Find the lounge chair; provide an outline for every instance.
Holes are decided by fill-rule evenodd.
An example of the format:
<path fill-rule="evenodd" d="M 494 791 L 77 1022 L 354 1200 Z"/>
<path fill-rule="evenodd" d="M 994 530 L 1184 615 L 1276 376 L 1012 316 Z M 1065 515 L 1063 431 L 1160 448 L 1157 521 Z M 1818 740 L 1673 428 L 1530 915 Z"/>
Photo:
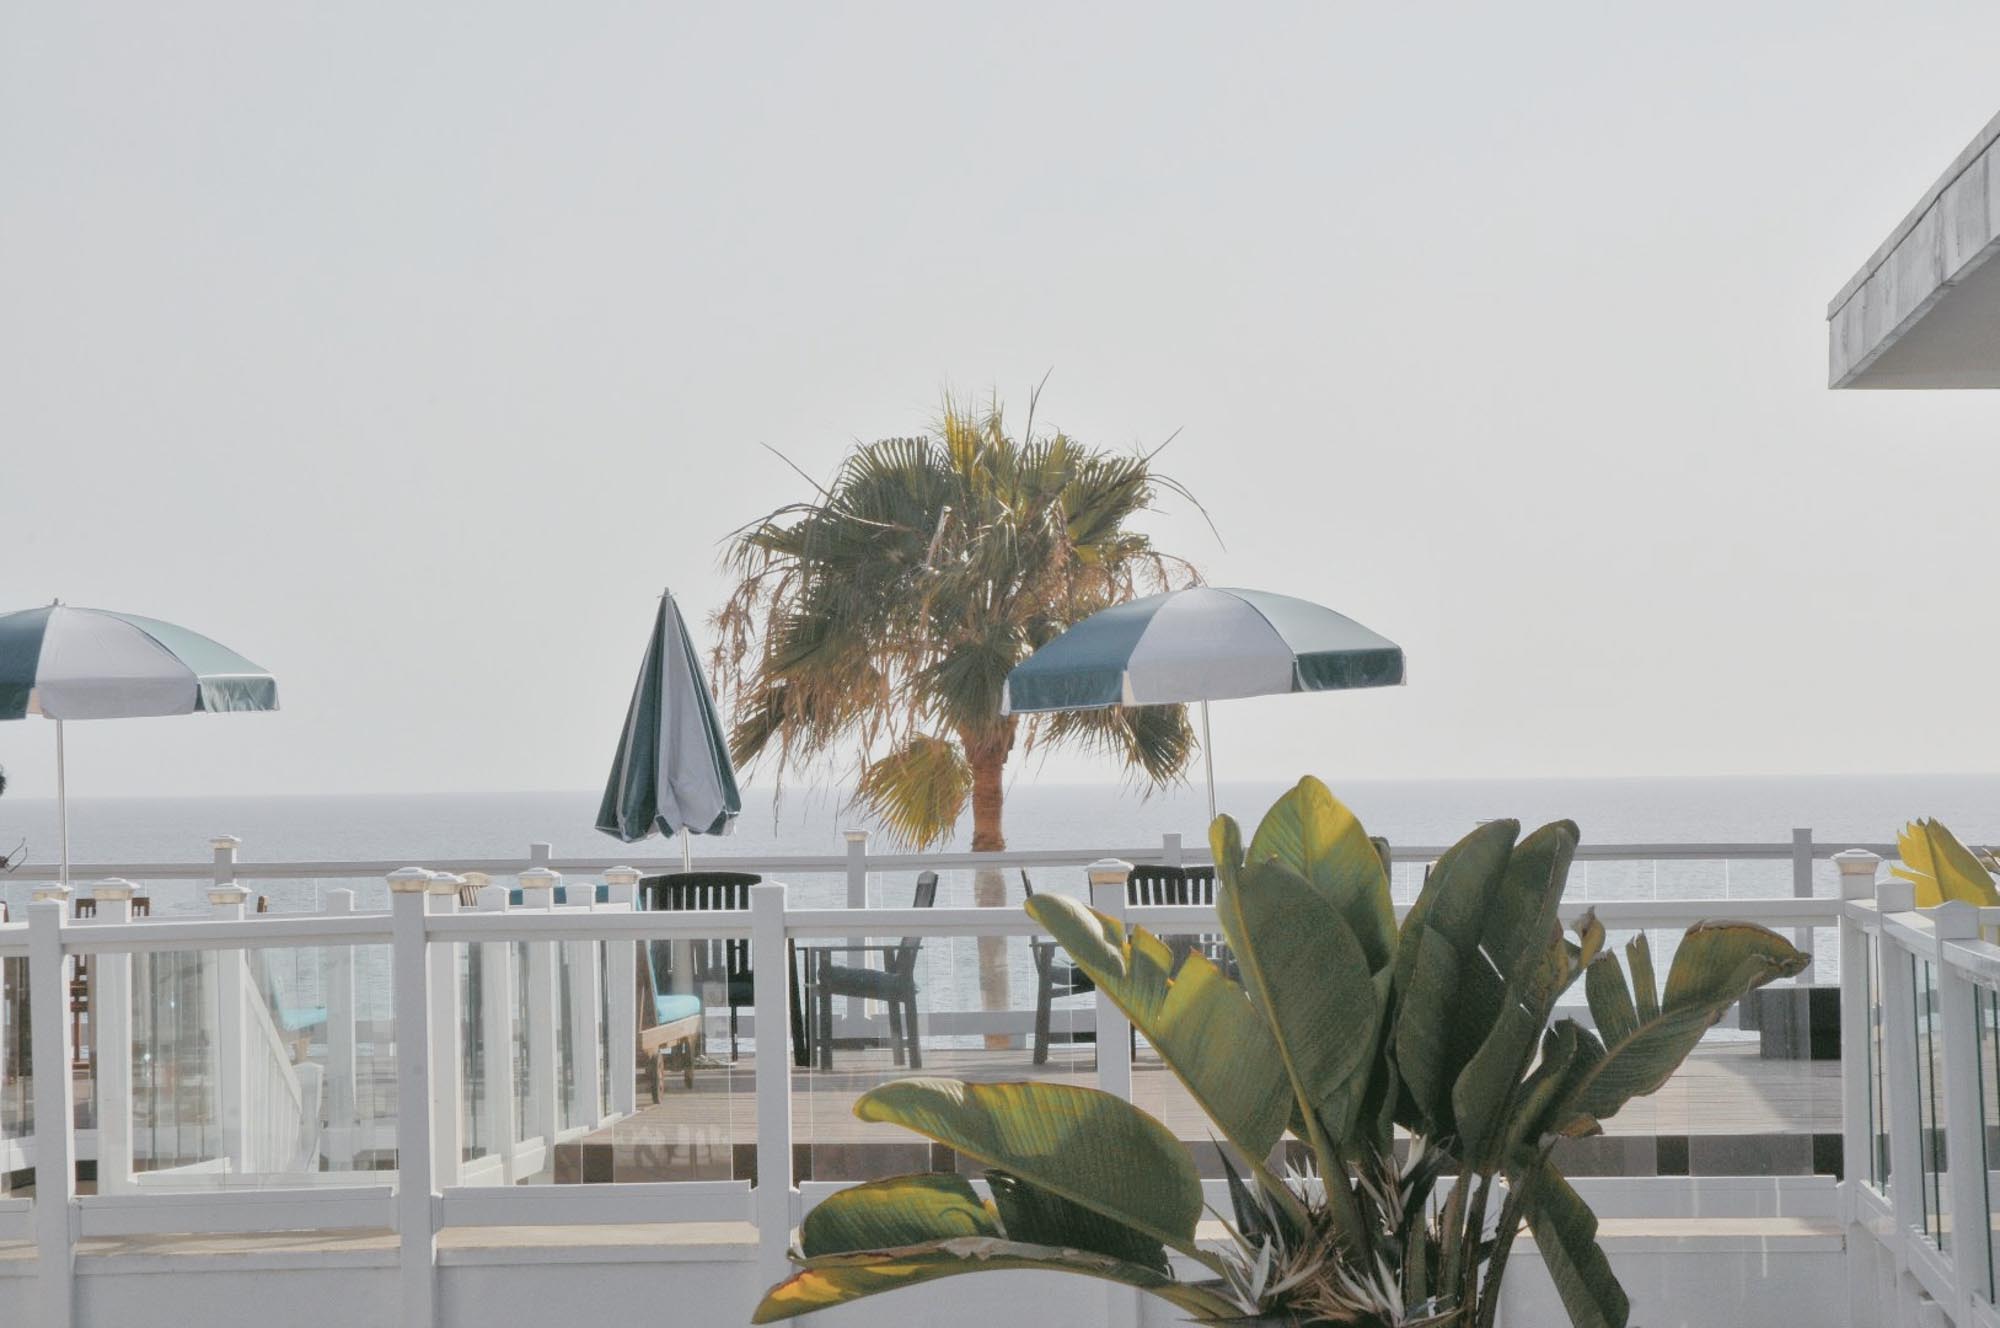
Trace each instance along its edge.
<path fill-rule="evenodd" d="M 916 999 L 915 968 L 922 937 L 906 936 L 898 944 L 883 946 L 855 946 L 835 944 L 808 947 L 815 970 L 809 977 L 815 1000 L 812 1036 L 822 1071 L 832 1069 L 832 998 L 836 997 L 887 1004 L 894 1064 L 922 1068 Z M 938 883 L 937 872 L 926 870 L 918 876 L 911 905 L 917 909 L 933 906 Z M 832 963 L 835 953 L 878 952 L 884 957 L 881 968 Z"/>
<path fill-rule="evenodd" d="M 655 973 L 652 949 L 666 942 L 650 942 L 640 947 L 636 992 L 639 1035 L 639 1067 L 649 1082 L 653 1103 L 660 1102 L 664 1078 L 672 1069 L 679 1068 L 685 1086 L 691 1088 L 703 1030 L 701 997 L 692 993 L 672 993 L 661 989 L 666 973 Z"/>

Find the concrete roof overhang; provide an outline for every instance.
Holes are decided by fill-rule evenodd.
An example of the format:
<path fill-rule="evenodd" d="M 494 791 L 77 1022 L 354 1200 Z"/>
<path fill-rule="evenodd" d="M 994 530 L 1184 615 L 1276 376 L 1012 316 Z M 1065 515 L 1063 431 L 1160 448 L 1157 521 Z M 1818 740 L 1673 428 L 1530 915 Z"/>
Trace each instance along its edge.
<path fill-rule="evenodd" d="M 1960 155 L 1829 305 L 1829 383 L 1833 388 L 2000 388 L 2000 264 L 1987 261 L 2000 251 L 2000 116 L 1996 116 Z"/>

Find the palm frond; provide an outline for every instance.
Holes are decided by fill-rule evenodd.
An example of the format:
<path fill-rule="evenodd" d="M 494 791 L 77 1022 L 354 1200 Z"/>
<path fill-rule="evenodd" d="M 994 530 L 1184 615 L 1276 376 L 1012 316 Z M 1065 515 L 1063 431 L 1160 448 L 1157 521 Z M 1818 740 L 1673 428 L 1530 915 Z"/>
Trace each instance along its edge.
<path fill-rule="evenodd" d="M 957 743 L 930 735 L 913 734 L 899 747 L 867 765 L 860 774 L 853 803 L 882 825 L 899 845 L 917 849 L 929 847 L 949 837 L 971 796 L 972 771 Z"/>

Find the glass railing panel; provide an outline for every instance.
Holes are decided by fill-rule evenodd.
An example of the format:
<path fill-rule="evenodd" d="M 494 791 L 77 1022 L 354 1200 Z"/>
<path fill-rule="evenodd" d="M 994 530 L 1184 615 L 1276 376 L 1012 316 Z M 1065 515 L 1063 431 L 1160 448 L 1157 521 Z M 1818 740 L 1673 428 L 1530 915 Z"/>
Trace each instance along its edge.
<path fill-rule="evenodd" d="M 1869 1081 L 1868 1106 L 1870 1153 L 1868 1160 L 1868 1175 L 1872 1184 L 1886 1196 L 1891 1186 L 1890 1139 L 1887 1109 L 1886 1053 L 1879 942 L 1871 939 L 1867 945 L 1869 1034 L 1865 1051 Z"/>
<path fill-rule="evenodd" d="M 494 1119 L 487 1128 L 493 1154 L 477 1183 L 619 1184 L 748 1179 L 754 1174 L 756 1040 L 752 1035 L 751 982 L 730 980 L 732 958 L 740 967 L 747 956 L 740 942 L 698 936 L 654 941 L 515 943 L 482 947 L 511 957 L 517 983 L 510 993 L 489 984 L 482 997 L 507 1009 L 506 1028 L 490 1027 L 488 1042 L 513 1047 L 515 1094 L 504 1102 L 512 1120 Z M 634 1043 L 621 1046 L 613 1039 L 614 1004 L 633 1010 Z M 556 1049 L 552 1064 L 538 1064 L 535 1050 L 546 1043 Z M 635 1110 L 615 1115 L 612 1108 L 629 1091 Z M 586 1043 L 585 1010 L 595 1010 L 594 1036 Z M 532 989 L 550 982 L 554 1000 L 542 1001 Z M 511 1132 L 515 1145 L 510 1152 L 496 1142 Z M 614 962 L 628 946 L 629 969 Z M 555 1016 L 538 1027 L 546 1008 Z M 596 1078 L 595 1096 L 584 1086 Z"/>
<path fill-rule="evenodd" d="M 97 1133 L 78 1142 L 97 1192 L 291 1187 L 365 1182 L 366 1174 L 394 1168 L 397 1109 L 394 1033 L 389 999 L 387 945 L 143 952 L 125 956 L 93 955 L 87 1002 L 101 1057 L 112 1014 L 108 965 L 129 964 L 131 1001 L 130 1171 L 119 1169 L 108 1132 L 118 1127 L 118 1109 L 102 1091 L 106 1072 L 100 1061 L 91 1077 L 101 1088 L 91 1122 Z"/>
<path fill-rule="evenodd" d="M 1994 1206 L 1996 1191 L 1993 1169 L 2000 1149 L 1996 1149 L 1995 1130 L 2000 1127 L 2000 993 L 1983 986 L 1974 986 L 1974 1008 L 1978 1037 L 1975 1045 L 1980 1096 L 1980 1155 L 1987 1237 L 1984 1250 L 1984 1267 L 1974 1271 L 1990 1304 L 1996 1294 L 1996 1268 L 2000 1268 L 2000 1230 L 1996 1230 Z"/>
<path fill-rule="evenodd" d="M 921 1075 L 984 1082 L 1096 1084 L 1095 994 L 1051 940 L 1017 935 L 986 937 L 894 936 L 815 936 L 795 938 L 793 958 L 801 1001 L 788 1049 L 794 1058 L 794 1132 L 805 1180 L 846 1182 L 914 1171 L 978 1169 L 908 1130 L 856 1119 L 853 1106 L 866 1091 L 900 1078 Z"/>
<path fill-rule="evenodd" d="M 1645 1175 L 1690 1176 L 1834 1175 L 1839 1171 L 1842 1128 L 1837 991 L 1818 992 L 1781 984 L 1762 988 L 1721 1016 L 1657 1092 L 1633 1099 L 1603 1123 L 1602 1135 L 1560 1141 L 1555 1155 L 1566 1174 L 1585 1176 Z M 1646 930 L 1657 986 L 1663 991 L 1681 933 L 1677 927 Z M 1581 980 L 1562 996 L 1554 1016 L 1595 1028 Z M 1626 945 L 1638 934 L 1629 929 L 1608 932 L 1604 953 L 1614 956 L 1631 981 Z"/>
<path fill-rule="evenodd" d="M 1941 1017 L 1935 964 L 1911 957 L 1916 996 L 1914 1022 L 1917 1056 L 1917 1108 L 1919 1123 L 1920 1206 L 1922 1231 L 1942 1251 L 1951 1251 L 1949 1202 L 1950 1189 L 1944 1130 L 1946 1119 L 1943 1078 Z"/>
<path fill-rule="evenodd" d="M 0 1197 L 32 1186 L 34 1121 L 31 1043 L 31 1004 L 26 957 L 0 958 Z"/>

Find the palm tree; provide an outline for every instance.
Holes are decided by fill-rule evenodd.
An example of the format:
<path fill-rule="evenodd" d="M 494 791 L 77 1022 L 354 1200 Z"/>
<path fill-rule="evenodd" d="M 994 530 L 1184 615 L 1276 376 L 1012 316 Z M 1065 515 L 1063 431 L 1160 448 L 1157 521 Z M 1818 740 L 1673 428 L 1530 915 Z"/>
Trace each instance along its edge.
<path fill-rule="evenodd" d="M 973 851 L 1004 850 L 1004 774 L 1012 753 L 1061 744 L 1096 750 L 1120 760 L 1149 788 L 1181 778 L 1194 752 L 1193 736 L 1181 706 L 1118 708 L 1019 718 L 999 713 L 1007 672 L 1079 618 L 1138 594 L 1198 582 L 1191 564 L 1160 552 L 1131 522 L 1166 492 L 1194 501 L 1181 486 L 1151 469 L 1152 453 L 1115 454 L 1086 447 L 1060 432 L 1035 434 L 1033 394 L 1021 437 L 1008 434 L 997 398 L 978 411 L 948 398 L 932 433 L 859 445 L 811 499 L 781 508 L 732 535 L 725 563 L 740 581 L 717 617 L 716 675 L 732 718 L 731 744 L 737 762 L 773 761 L 778 778 L 853 750 L 853 801 L 905 846 L 928 847 L 948 838 L 971 803 Z M 982 994 L 989 1009 L 1005 1007 L 1004 942 L 981 941 Z M 1004 904 L 1004 876 L 996 871 L 977 875 L 974 896 L 983 905 Z"/>

